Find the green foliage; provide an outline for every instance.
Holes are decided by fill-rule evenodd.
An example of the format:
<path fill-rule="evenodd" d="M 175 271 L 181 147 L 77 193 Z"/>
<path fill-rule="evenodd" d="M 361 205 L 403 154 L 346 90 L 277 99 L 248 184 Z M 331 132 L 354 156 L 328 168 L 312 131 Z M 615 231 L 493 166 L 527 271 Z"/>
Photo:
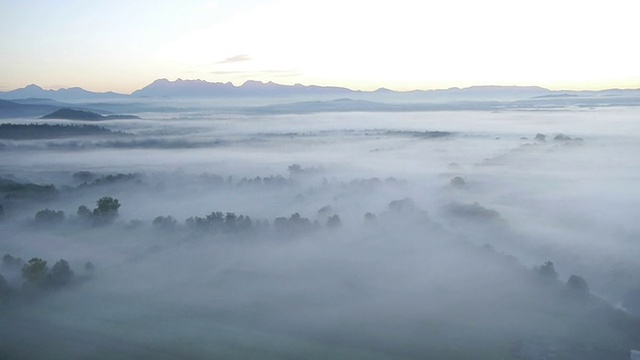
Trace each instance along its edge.
<path fill-rule="evenodd" d="M 289 218 L 283 217 L 279 217 L 274 220 L 274 226 L 275 230 L 279 232 L 290 233 L 300 233 L 313 230 L 317 227 L 316 224 L 313 223 L 307 218 L 302 217 L 299 213 L 293 213 Z"/>
<path fill-rule="evenodd" d="M 172 216 L 168 215 L 169 216 L 159 216 L 154 219 L 152 223 L 154 227 L 160 228 L 163 229 L 171 229 L 175 227 L 177 223 L 177 222 Z"/>
<path fill-rule="evenodd" d="M 97 201 L 97 207 L 93 210 L 94 215 L 105 216 L 111 216 L 116 214 L 121 205 L 120 205 L 118 200 L 108 196 L 101 198 Z"/>
<path fill-rule="evenodd" d="M 454 187 L 463 187 L 465 184 L 465 182 L 463 178 L 459 176 L 455 176 L 457 177 L 452 178 L 450 182 L 450 185 Z"/>
<path fill-rule="evenodd" d="M 364 217 L 365 221 L 369 223 L 374 222 L 377 220 L 377 216 L 374 214 L 370 212 L 368 212 L 364 214 Z"/>
<path fill-rule="evenodd" d="M 14 139 L 18 140 L 27 139 L 49 139 L 65 137 L 97 135 L 115 135 L 123 133 L 112 131 L 103 127 L 91 125 L 60 125 L 38 124 L 11 124 L 5 123 L 0 125 L 0 139 Z"/>
<path fill-rule="evenodd" d="M 61 259 L 55 263 L 51 270 L 50 274 L 52 285 L 57 288 L 62 287 L 68 284 L 72 280 L 73 276 L 73 272 L 70 267 L 67 261 Z"/>
<path fill-rule="evenodd" d="M 100 225 L 109 224 L 113 222 L 118 215 L 118 210 L 121 206 L 118 200 L 108 196 L 100 198 L 97 202 L 97 207 L 93 210 L 92 215 L 93 220 L 95 225 Z"/>
<path fill-rule="evenodd" d="M 589 298 L 590 292 L 589 287 L 587 283 L 583 277 L 575 275 L 571 275 L 566 284 L 566 288 L 568 291 L 569 295 L 579 300 L 585 300 Z"/>
<path fill-rule="evenodd" d="M 553 262 L 549 261 L 546 261 L 538 270 L 538 272 L 541 277 L 542 278 L 546 280 L 557 280 L 558 278 L 558 274 L 555 269 L 554 266 Z"/>
<path fill-rule="evenodd" d="M 332 228 L 337 228 L 342 226 L 342 224 L 339 215 L 335 214 L 334 214 L 327 219 L 327 227 Z"/>
<path fill-rule="evenodd" d="M 414 202 L 411 198 L 406 198 L 392 201 L 388 204 L 388 210 L 391 212 L 400 214 L 407 213 L 411 213 L 415 212 L 417 208 Z"/>
<path fill-rule="evenodd" d="M 85 182 L 90 181 L 94 178 L 94 174 L 89 171 L 78 171 L 72 175 L 72 178 L 77 181 Z"/>
<path fill-rule="evenodd" d="M 16 271 L 20 270 L 24 263 L 24 262 L 20 257 L 16 258 L 12 256 L 9 254 L 5 254 L 2 259 L 2 269 L 8 271 Z"/>
<path fill-rule="evenodd" d="M 20 183 L 6 179 L 0 179 L 0 193 L 4 193 L 4 198 L 8 200 L 50 200 L 58 196 L 59 192 L 54 185 L 40 185 L 29 183 Z"/>
<path fill-rule="evenodd" d="M 126 174 L 118 173 L 114 175 L 111 174 L 99 177 L 90 183 L 85 182 L 79 186 L 83 187 L 94 186 L 99 186 L 112 184 L 132 182 L 137 182 L 142 181 L 143 175 L 139 173 L 130 173 Z"/>
<path fill-rule="evenodd" d="M 61 223 L 64 219 L 64 211 L 57 211 L 48 209 L 44 209 L 36 213 L 35 220 L 37 224 L 50 224 Z"/>
<path fill-rule="evenodd" d="M 80 207 L 79 205 L 77 212 L 77 216 L 80 218 L 86 219 L 90 218 L 92 214 L 90 210 L 85 205 L 81 205 Z"/>
<path fill-rule="evenodd" d="M 218 231 L 230 233 L 244 230 L 248 230 L 254 227 L 254 224 L 250 216 L 240 215 L 239 216 L 232 212 L 223 213 L 218 211 L 209 214 L 204 217 L 191 217 L 186 220 L 186 224 L 190 227 L 198 229 L 217 232 Z"/>
<path fill-rule="evenodd" d="M 22 275 L 27 284 L 30 286 L 38 288 L 43 288 L 47 286 L 49 278 L 47 263 L 45 260 L 38 258 L 31 258 L 22 268 Z"/>

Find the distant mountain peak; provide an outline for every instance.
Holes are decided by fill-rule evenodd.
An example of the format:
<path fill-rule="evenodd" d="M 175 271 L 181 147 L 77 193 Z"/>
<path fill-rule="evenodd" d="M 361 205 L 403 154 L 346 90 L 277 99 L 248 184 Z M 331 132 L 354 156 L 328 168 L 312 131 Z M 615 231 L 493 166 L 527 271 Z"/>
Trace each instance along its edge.
<path fill-rule="evenodd" d="M 85 90 L 80 87 L 61 88 L 56 90 L 47 90 L 35 84 L 30 84 L 25 87 L 5 92 L 0 92 L 0 99 L 12 99 L 45 98 L 60 101 L 73 101 L 103 98 L 117 98 L 125 96 L 125 95 L 112 92 L 104 92 L 106 93 L 94 92 Z"/>
<path fill-rule="evenodd" d="M 254 80 L 247 80 L 241 86 L 236 86 L 229 82 L 224 83 L 218 82 L 209 82 L 205 80 L 198 79 L 194 80 L 184 80 L 179 78 L 174 81 L 170 81 L 165 79 L 159 79 L 141 89 L 135 91 L 131 94 L 135 96 L 156 97 L 231 97 L 237 96 L 244 97 L 272 97 L 306 95 L 330 95 L 337 94 L 342 95 L 354 92 L 346 88 L 332 87 L 306 86 L 298 84 L 293 86 L 274 83 L 273 81 L 265 82 Z"/>
<path fill-rule="evenodd" d="M 263 81 L 251 80 L 247 80 L 240 86 L 242 87 L 249 86 L 260 85 L 264 85 L 265 83 L 261 82 Z"/>
<path fill-rule="evenodd" d="M 45 90 L 39 86 L 35 84 L 30 84 L 25 87 L 22 89 L 29 90 Z"/>

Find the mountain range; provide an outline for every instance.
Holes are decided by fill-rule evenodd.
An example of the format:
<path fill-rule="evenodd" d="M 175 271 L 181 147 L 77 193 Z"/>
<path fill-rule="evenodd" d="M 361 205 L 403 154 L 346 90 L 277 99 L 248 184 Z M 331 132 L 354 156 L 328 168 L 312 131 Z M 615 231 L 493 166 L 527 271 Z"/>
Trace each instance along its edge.
<path fill-rule="evenodd" d="M 93 92 L 77 87 L 55 90 L 46 90 L 34 84 L 15 90 L 0 92 L 0 99 L 8 100 L 21 99 L 49 99 L 59 101 L 109 100 L 139 98 L 189 98 L 268 97 L 272 98 L 289 97 L 328 97 L 333 98 L 354 97 L 358 99 L 403 98 L 411 100 L 436 101 L 467 100 L 471 99 L 482 100 L 521 100 L 533 98 L 571 97 L 580 96 L 607 96 L 640 95 L 640 89 L 624 90 L 614 89 L 595 91 L 557 91 L 535 86 L 474 86 L 466 88 L 455 88 L 431 90 L 396 91 L 383 88 L 373 91 L 352 90 L 344 87 L 307 85 L 284 85 L 271 82 L 263 82 L 250 80 L 239 86 L 230 83 L 212 82 L 201 80 L 187 80 L 179 79 L 172 81 L 165 79 L 158 79 L 148 85 L 129 94 L 110 92 Z"/>
<path fill-rule="evenodd" d="M 533 86 L 479 86 L 433 90 L 395 91 L 383 88 L 373 91 L 352 90 L 344 87 L 305 85 L 284 85 L 271 82 L 248 81 L 238 87 L 231 83 L 209 82 L 202 80 L 176 80 L 158 79 L 150 84 L 129 94 L 110 92 L 91 92 L 78 87 L 55 90 L 46 90 L 34 84 L 22 88 L 0 93 L 0 118 L 27 117 L 39 117 L 61 109 L 68 109 L 94 112 L 100 116 L 116 113 L 171 112 L 215 107 L 219 111 L 258 113 L 303 113 L 337 111 L 384 111 L 389 112 L 443 110 L 479 110 L 511 108 L 548 108 L 572 106 L 584 107 L 607 106 L 640 106 L 640 89 L 612 89 L 596 91 L 559 91 Z M 188 100 L 193 99 L 207 100 L 198 102 L 183 102 L 176 108 L 171 108 L 175 103 L 153 100 Z M 243 100 L 238 102 L 231 102 L 232 98 Z"/>

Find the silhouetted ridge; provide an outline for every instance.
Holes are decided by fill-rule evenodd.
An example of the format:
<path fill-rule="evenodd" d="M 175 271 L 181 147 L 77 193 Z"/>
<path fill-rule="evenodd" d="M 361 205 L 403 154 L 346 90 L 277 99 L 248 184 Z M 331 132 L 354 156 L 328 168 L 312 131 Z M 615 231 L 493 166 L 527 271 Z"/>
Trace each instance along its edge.
<path fill-rule="evenodd" d="M 170 81 L 166 79 L 159 79 L 139 90 L 133 92 L 131 96 L 158 97 L 202 97 L 263 96 L 276 96 L 317 95 L 340 94 L 344 95 L 358 92 L 346 88 L 338 87 L 325 87 L 313 85 L 307 86 L 298 84 L 294 85 L 287 85 L 277 84 L 271 81 L 266 83 L 259 81 L 249 80 L 240 86 L 236 86 L 229 82 L 224 83 L 216 82 L 209 82 L 202 80 L 188 80 L 178 79 L 174 81 Z"/>
<path fill-rule="evenodd" d="M 77 110 L 65 108 L 64 109 L 60 109 L 50 114 L 41 117 L 41 119 L 61 119 L 72 120 L 95 121 L 103 120 L 124 119 L 139 119 L 139 117 L 132 115 L 112 115 L 104 116 L 100 114 L 94 112 L 82 110 Z"/>

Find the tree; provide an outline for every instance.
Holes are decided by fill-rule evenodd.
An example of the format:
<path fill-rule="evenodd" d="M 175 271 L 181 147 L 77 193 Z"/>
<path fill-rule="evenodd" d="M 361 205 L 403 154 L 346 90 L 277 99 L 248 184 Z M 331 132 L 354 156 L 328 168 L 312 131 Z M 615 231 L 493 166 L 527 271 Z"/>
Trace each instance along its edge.
<path fill-rule="evenodd" d="M 417 208 L 414 202 L 411 198 L 403 198 L 405 199 L 396 200 L 389 202 L 388 207 L 389 211 L 400 214 L 403 213 L 407 214 L 415 212 Z"/>
<path fill-rule="evenodd" d="M 342 224 L 339 215 L 335 214 L 334 214 L 327 219 L 327 223 L 326 224 L 328 228 L 337 228 L 342 226 Z"/>
<path fill-rule="evenodd" d="M 153 226 L 162 229 L 171 229 L 175 227 L 177 223 L 177 221 L 171 216 L 169 215 L 165 217 L 163 216 L 159 216 L 154 219 L 152 223 Z"/>
<path fill-rule="evenodd" d="M 48 283 L 49 275 L 46 261 L 42 259 L 38 258 L 31 258 L 22 268 L 22 275 L 26 282 L 26 284 L 34 287 L 41 288 L 45 287 Z"/>
<path fill-rule="evenodd" d="M 8 271 L 12 272 L 14 271 L 16 272 L 20 270 L 24 263 L 24 262 L 20 257 L 16 258 L 12 256 L 9 254 L 5 254 L 2 259 L 2 269 Z"/>
<path fill-rule="evenodd" d="M 555 270 L 553 262 L 549 261 L 547 261 L 539 268 L 538 272 L 541 276 L 543 279 L 552 280 L 557 280 L 558 278 L 558 274 Z"/>
<path fill-rule="evenodd" d="M 455 176 L 457 177 L 452 178 L 450 182 L 450 185 L 454 187 L 463 187 L 465 184 L 465 182 L 463 178 L 459 176 Z"/>
<path fill-rule="evenodd" d="M 78 217 L 83 219 L 87 219 L 91 217 L 91 211 L 84 205 L 82 205 L 78 207 L 77 211 L 77 215 Z"/>
<path fill-rule="evenodd" d="M 68 284 L 72 280 L 73 276 L 73 272 L 70 267 L 67 261 L 61 259 L 55 263 L 51 270 L 51 275 L 50 273 L 52 283 L 54 287 L 62 287 Z"/>
<path fill-rule="evenodd" d="M 377 220 L 377 216 L 374 214 L 370 212 L 368 212 L 364 214 L 364 218 L 365 222 L 370 223 L 372 223 L 376 221 Z"/>
<path fill-rule="evenodd" d="M 575 275 L 571 275 L 566 284 L 566 287 L 570 295 L 580 300 L 584 300 L 588 297 L 590 293 L 588 285 L 584 278 L 580 276 Z"/>
<path fill-rule="evenodd" d="M 118 215 L 118 210 L 121 206 L 118 200 L 108 196 L 100 198 L 97 202 L 97 207 L 93 211 L 92 216 L 93 214 L 94 224 L 100 225 L 112 223 Z"/>
<path fill-rule="evenodd" d="M 247 230 L 252 228 L 253 227 L 253 223 L 252 219 L 248 216 L 242 215 L 240 215 L 237 220 L 237 224 L 239 229 L 242 230 Z"/>
<path fill-rule="evenodd" d="M 61 223 L 64 219 L 64 211 L 57 211 L 48 209 L 44 209 L 36 213 L 35 218 L 36 223 L 41 224 L 50 224 Z"/>

